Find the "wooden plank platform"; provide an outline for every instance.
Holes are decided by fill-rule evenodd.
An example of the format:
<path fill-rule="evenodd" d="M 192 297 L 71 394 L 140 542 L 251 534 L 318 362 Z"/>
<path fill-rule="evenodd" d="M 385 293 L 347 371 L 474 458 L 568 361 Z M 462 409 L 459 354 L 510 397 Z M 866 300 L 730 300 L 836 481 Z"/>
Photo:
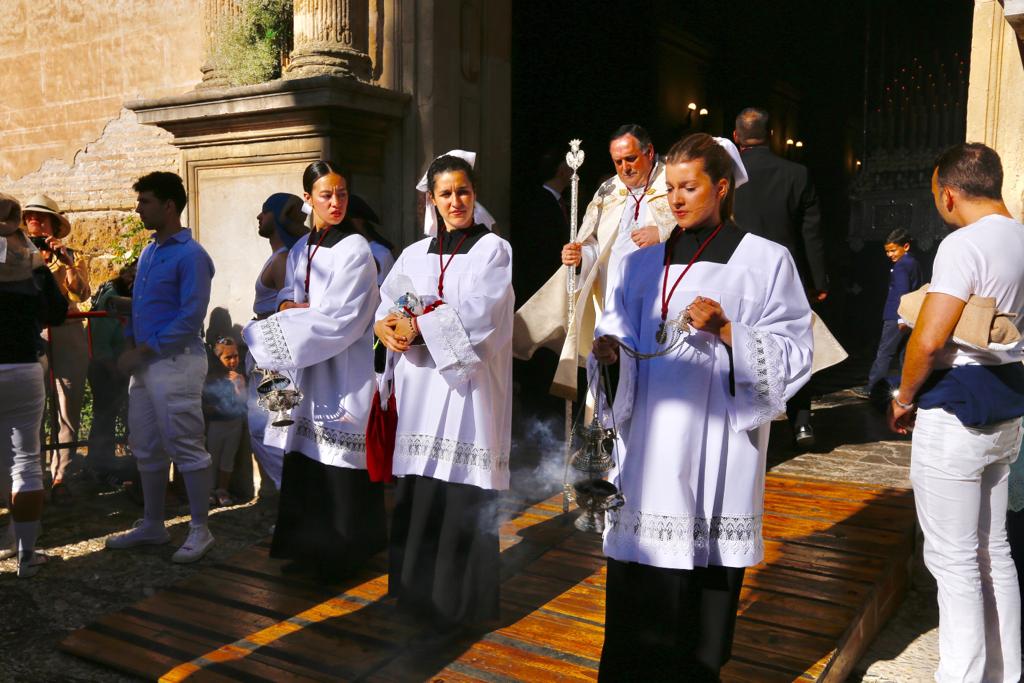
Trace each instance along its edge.
<path fill-rule="evenodd" d="M 576 532 L 558 497 L 532 505 L 503 501 L 508 521 L 502 525 L 502 618 L 500 627 L 481 636 L 455 641 L 438 639 L 423 627 L 400 616 L 387 596 L 383 557 L 378 557 L 362 575 L 340 586 L 281 575 L 279 562 L 268 557 L 268 544 L 258 544 L 159 593 L 70 634 L 60 645 L 63 650 L 142 679 L 169 681 L 422 681 L 595 680 L 603 638 L 605 571 L 599 536 Z M 768 474 L 766 485 L 764 530 L 766 562 L 746 572 L 732 660 L 723 671 L 724 681 L 843 681 L 879 629 L 901 600 L 907 587 L 914 540 L 914 511 L 910 491 L 842 484 Z"/>

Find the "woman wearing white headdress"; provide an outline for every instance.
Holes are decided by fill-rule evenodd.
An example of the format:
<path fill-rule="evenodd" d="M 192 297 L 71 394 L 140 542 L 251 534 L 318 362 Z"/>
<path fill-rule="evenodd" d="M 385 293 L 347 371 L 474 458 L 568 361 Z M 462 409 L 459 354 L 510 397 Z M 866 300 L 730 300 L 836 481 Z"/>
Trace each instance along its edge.
<path fill-rule="evenodd" d="M 312 571 L 329 580 L 345 579 L 386 546 L 386 517 L 383 486 L 371 481 L 367 472 L 365 430 L 374 392 L 371 324 L 379 299 L 376 281 L 377 269 L 368 243 L 347 221 L 348 179 L 337 166 L 323 159 L 308 165 L 302 179 L 305 200 L 312 208 L 313 230 L 301 236 L 288 251 L 284 288 L 277 294 L 278 313 L 249 323 L 242 332 L 257 367 L 290 375 L 304 396 L 292 414 L 295 423 L 284 429 L 267 427 L 266 440 L 284 451 L 278 514 L 270 556 L 294 560 L 281 571 Z"/>
<path fill-rule="evenodd" d="M 383 284 L 375 332 L 390 351 L 388 362 L 393 368 L 398 417 L 392 469 L 398 480 L 390 537 L 389 588 L 401 607 L 431 620 L 441 629 L 492 620 L 498 617 L 499 546 L 496 507 L 498 491 L 508 488 L 511 417 L 511 346 L 514 299 L 511 283 L 511 247 L 484 224 L 489 218 L 476 201 L 472 163 L 459 150 L 433 160 L 419 188 L 428 193 L 427 230 L 436 227 L 439 232 L 404 249 Z M 398 307 L 404 314 L 393 313 L 397 301 L 407 294 Z"/>
<path fill-rule="evenodd" d="M 733 190 L 747 176 L 734 146 L 728 141 L 697 133 L 675 143 L 666 157 L 667 196 L 678 226 L 663 246 L 641 250 L 625 257 L 613 301 L 597 329 L 590 369 L 595 375 L 602 366 L 619 366 L 613 411 L 624 447 L 614 479 L 624 496 L 625 506 L 608 513 L 603 547 L 608 558 L 606 634 L 599 678 L 603 680 L 718 680 L 718 670 L 729 659 L 743 569 L 763 561 L 761 527 L 766 451 L 770 421 L 784 409 L 786 400 L 810 377 L 812 356 L 811 314 L 794 262 L 784 247 L 743 231 L 731 219 Z M 688 324 L 674 329 L 676 319 Z"/>

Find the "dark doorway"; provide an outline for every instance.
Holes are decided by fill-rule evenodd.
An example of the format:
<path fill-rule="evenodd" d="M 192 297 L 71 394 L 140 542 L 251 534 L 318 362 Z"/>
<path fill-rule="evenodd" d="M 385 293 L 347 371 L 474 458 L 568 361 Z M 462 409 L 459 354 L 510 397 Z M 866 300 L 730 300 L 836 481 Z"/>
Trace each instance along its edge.
<path fill-rule="evenodd" d="M 685 133 L 699 130 L 722 136 L 730 136 L 735 116 L 744 106 L 763 106 L 773 114 L 773 150 L 807 166 L 819 192 L 828 244 L 831 281 L 829 300 L 821 313 L 853 355 L 873 354 L 888 280 L 888 264 L 881 249 L 888 226 L 906 220 L 921 234 L 927 263 L 941 233 L 934 210 L 925 203 L 931 160 L 939 150 L 963 137 L 973 4 L 968 0 L 853 0 L 846 2 L 701 2 L 697 0 L 657 0 L 648 3 L 518 0 L 513 5 L 512 106 L 513 207 L 524 189 L 541 182 L 535 162 L 546 149 L 580 137 L 588 157 L 581 171 L 581 206 L 586 204 L 599 179 L 613 172 L 607 156 L 607 135 L 620 124 L 633 121 L 648 128 L 660 152 Z M 512 237 L 519 264 L 529 266 L 531 233 L 542 227 L 512 225 Z"/>

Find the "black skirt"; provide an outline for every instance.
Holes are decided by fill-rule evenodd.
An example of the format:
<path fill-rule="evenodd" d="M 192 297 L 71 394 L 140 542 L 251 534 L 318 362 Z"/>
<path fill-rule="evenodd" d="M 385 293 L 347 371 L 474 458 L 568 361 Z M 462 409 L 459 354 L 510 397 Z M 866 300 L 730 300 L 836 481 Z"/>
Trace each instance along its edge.
<path fill-rule="evenodd" d="M 633 562 L 622 562 L 608 558 L 605 638 L 600 665 L 599 681 L 687 681 L 702 682 L 719 680 L 719 670 L 730 659 L 739 596 L 745 569 L 715 566 L 685 570 L 660 568 Z"/>
<path fill-rule="evenodd" d="M 278 516 L 270 555 L 276 558 L 287 558 L 305 564 L 327 579 L 336 580 L 347 577 L 357 570 L 372 556 L 385 549 L 387 534 L 383 484 L 371 483 L 365 470 L 325 465 L 298 452 L 288 452 L 284 458 Z"/>
<path fill-rule="evenodd" d="M 499 589 L 498 492 L 465 484 L 451 483 L 422 476 L 405 476 L 398 480 L 392 521 L 389 560 L 389 593 L 398 598 L 399 608 L 430 620 L 439 628 L 478 624 L 499 618 Z"/>

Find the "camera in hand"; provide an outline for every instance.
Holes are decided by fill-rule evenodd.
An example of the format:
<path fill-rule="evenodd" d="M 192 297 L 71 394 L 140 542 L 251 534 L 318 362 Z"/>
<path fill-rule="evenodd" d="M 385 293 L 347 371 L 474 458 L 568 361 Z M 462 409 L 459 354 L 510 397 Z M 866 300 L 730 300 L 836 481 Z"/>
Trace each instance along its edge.
<path fill-rule="evenodd" d="M 48 261 L 55 259 L 70 265 L 73 261 L 68 253 L 64 250 L 54 251 L 47 241 L 48 237 L 44 236 L 35 235 L 29 237 L 32 243 L 42 252 L 50 255 L 46 257 Z"/>

